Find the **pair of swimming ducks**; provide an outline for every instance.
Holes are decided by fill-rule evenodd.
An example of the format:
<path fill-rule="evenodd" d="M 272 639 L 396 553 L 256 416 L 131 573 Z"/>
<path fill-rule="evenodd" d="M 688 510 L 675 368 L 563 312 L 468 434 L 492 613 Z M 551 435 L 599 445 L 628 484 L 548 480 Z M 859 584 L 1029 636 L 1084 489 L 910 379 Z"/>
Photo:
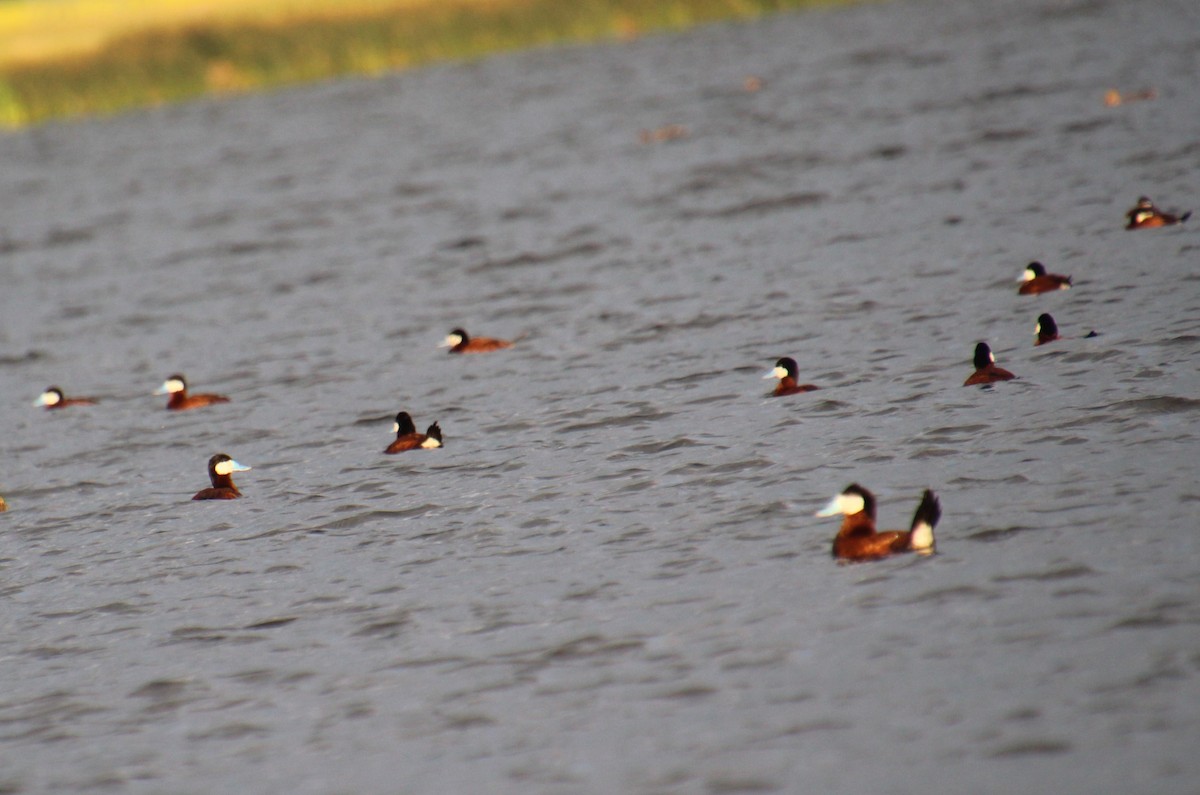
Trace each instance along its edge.
<path fill-rule="evenodd" d="M 168 394 L 167 410 L 175 411 L 190 410 L 215 404 L 231 402 L 228 397 L 211 393 L 189 394 L 186 380 L 183 375 L 177 374 L 171 376 L 153 393 L 157 395 Z M 58 386 L 51 386 L 44 391 L 35 402 L 34 406 L 43 406 L 49 409 L 59 409 L 72 406 L 93 405 L 98 402 L 93 398 L 85 397 L 67 398 Z"/>
<path fill-rule="evenodd" d="M 981 342 L 976 345 L 973 360 L 975 372 L 964 382 L 964 386 L 983 385 L 1012 379 L 1016 377 L 1013 373 L 996 365 L 994 355 L 986 342 Z M 1034 345 L 1038 346 L 1061 339 L 1057 325 L 1053 317 L 1048 313 L 1042 313 L 1037 320 Z M 1098 336 L 1094 330 L 1085 336 L 1090 337 Z"/>
<path fill-rule="evenodd" d="M 228 455 L 221 453 L 211 457 L 208 463 L 208 471 L 211 487 L 201 490 L 193 496 L 192 500 L 224 500 L 240 498 L 242 494 L 233 481 L 232 476 L 233 472 L 248 471 L 252 468 L 241 464 Z M 417 433 L 411 415 L 402 411 L 396 415 L 393 430 L 396 434 L 396 438 L 384 451 L 387 455 L 415 449 L 434 449 L 442 447 L 442 434 L 438 422 L 433 423 L 424 434 Z"/>
<path fill-rule="evenodd" d="M 872 560 L 910 551 L 928 555 L 933 553 L 935 547 L 934 530 L 941 516 L 940 503 L 933 491 L 926 489 L 908 531 L 878 531 L 875 526 L 876 516 L 876 501 L 871 492 L 857 484 L 852 484 L 834 498 L 815 516 L 824 517 L 840 514 L 845 517 L 832 545 L 832 555 L 840 560 L 859 561 Z M 232 472 L 250 470 L 226 454 L 216 454 L 210 460 L 208 466 L 212 486 L 197 493 L 193 500 L 235 499 L 242 495 L 232 480 Z"/>
<path fill-rule="evenodd" d="M 840 560 L 855 561 L 873 560 L 910 551 L 927 555 L 935 551 L 934 530 L 941 516 L 940 503 L 933 491 L 926 489 L 908 531 L 878 531 L 875 526 L 876 516 L 876 503 L 874 495 L 859 484 L 852 484 L 814 515 L 821 517 L 843 514 L 843 522 L 832 544 L 832 555 Z M 232 472 L 250 470 L 226 454 L 216 454 L 209 460 L 208 469 L 212 486 L 197 493 L 192 500 L 224 500 L 240 498 L 241 494 L 232 480 Z"/>

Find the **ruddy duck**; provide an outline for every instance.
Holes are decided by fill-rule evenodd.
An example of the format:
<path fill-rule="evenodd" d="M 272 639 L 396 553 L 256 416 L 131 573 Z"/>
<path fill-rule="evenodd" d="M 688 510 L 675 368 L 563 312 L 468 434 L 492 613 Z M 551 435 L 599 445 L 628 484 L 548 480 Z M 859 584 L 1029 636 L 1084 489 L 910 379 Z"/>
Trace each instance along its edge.
<path fill-rule="evenodd" d="M 411 416 L 406 412 L 401 411 L 396 416 L 392 431 L 396 433 L 396 438 L 384 452 L 388 455 L 419 448 L 430 449 L 442 447 L 442 433 L 439 425 L 436 421 L 427 430 L 425 434 L 417 433 Z"/>
<path fill-rule="evenodd" d="M 449 353 L 478 353 L 494 351 L 511 347 L 513 343 L 509 341 L 494 338 L 480 337 L 473 338 L 469 337 L 466 331 L 460 328 L 453 329 L 438 347 L 449 347 Z"/>
<path fill-rule="evenodd" d="M 974 359 L 975 372 L 964 382 L 964 386 L 988 384 L 998 381 L 1005 381 L 1015 378 L 1014 374 L 1002 368 L 997 367 L 994 363 L 995 358 L 986 342 L 979 342 L 975 348 Z"/>
<path fill-rule="evenodd" d="M 208 463 L 208 472 L 212 486 L 202 490 L 193 496 L 192 500 L 235 499 L 241 497 L 241 493 L 234 484 L 231 476 L 234 471 L 247 471 L 252 468 L 241 464 L 225 454 L 218 454 L 211 457 Z"/>
<path fill-rule="evenodd" d="M 762 377 L 766 379 L 777 378 L 779 382 L 772 394 L 774 396 L 784 396 L 797 394 L 818 389 L 817 385 L 809 384 L 798 384 L 797 379 L 798 366 L 794 359 L 789 357 L 779 358 L 772 370 Z"/>
<path fill-rule="evenodd" d="M 835 558 L 854 561 L 878 559 L 897 553 L 912 551 L 922 554 L 933 554 L 935 545 L 933 530 L 941 516 L 940 504 L 934 492 L 927 489 L 914 515 L 909 531 L 877 531 L 875 525 L 876 507 L 874 495 L 858 484 L 852 484 L 834 498 L 815 516 L 823 517 L 844 514 L 843 522 L 833 542 L 832 554 Z"/>
<path fill-rule="evenodd" d="M 1047 273 L 1043 265 L 1037 261 L 1029 263 L 1020 280 L 1021 284 L 1018 291 L 1020 295 L 1031 295 L 1058 290 L 1066 290 L 1072 286 L 1072 277 Z"/>
<path fill-rule="evenodd" d="M 170 410 L 183 411 L 203 407 L 214 404 L 230 402 L 229 398 L 221 395 L 213 394 L 200 394 L 188 395 L 187 390 L 187 384 L 183 375 L 176 374 L 169 377 L 154 393 L 155 395 L 168 394 L 169 398 L 166 408 Z"/>
<path fill-rule="evenodd" d="M 97 401 L 91 398 L 65 398 L 61 389 L 55 386 L 51 386 L 44 391 L 33 405 L 38 406 L 43 406 L 48 410 L 55 410 L 71 406 L 88 405 L 95 405 Z"/>
<path fill-rule="evenodd" d="M 1135 206 L 1125 213 L 1128 220 L 1125 230 L 1149 228 L 1156 228 L 1184 222 L 1192 215 L 1191 211 L 1186 212 L 1179 216 L 1163 212 L 1157 209 L 1148 197 L 1142 196 L 1138 200 Z"/>
<path fill-rule="evenodd" d="M 1038 317 L 1035 332 L 1036 339 L 1035 346 L 1039 346 L 1060 339 L 1056 323 L 1051 315 L 1047 313 L 1043 313 Z"/>

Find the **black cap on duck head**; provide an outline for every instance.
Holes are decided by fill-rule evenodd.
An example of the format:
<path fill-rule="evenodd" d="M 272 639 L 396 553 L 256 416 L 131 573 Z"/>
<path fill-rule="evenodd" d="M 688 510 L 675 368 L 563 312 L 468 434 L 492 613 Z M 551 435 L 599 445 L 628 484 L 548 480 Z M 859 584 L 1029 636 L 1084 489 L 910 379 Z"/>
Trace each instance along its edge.
<path fill-rule="evenodd" d="M 449 336 L 458 337 L 463 344 L 469 341 L 469 335 L 462 327 L 451 330 Z"/>
<path fill-rule="evenodd" d="M 1045 267 L 1038 261 L 1033 261 L 1027 266 L 1026 271 L 1032 274 L 1032 278 L 1046 275 Z"/>
<path fill-rule="evenodd" d="M 394 432 L 398 435 L 405 435 L 415 433 L 415 426 L 411 417 L 407 412 L 401 411 L 396 415 L 394 423 Z"/>
<path fill-rule="evenodd" d="M 974 365 L 977 370 L 985 368 L 990 364 L 994 363 L 994 358 L 989 346 L 986 342 L 980 342 L 975 346 L 974 359 Z"/>
<path fill-rule="evenodd" d="M 1038 318 L 1035 333 L 1039 339 L 1051 338 L 1058 335 L 1058 330 L 1055 322 L 1052 316 L 1048 313 L 1043 313 Z"/>
<path fill-rule="evenodd" d="M 788 376 L 794 378 L 797 376 L 798 366 L 795 360 L 790 357 L 782 357 L 776 363 L 776 368 L 782 368 Z"/>
<path fill-rule="evenodd" d="M 861 498 L 863 505 L 862 510 L 866 513 L 868 517 L 874 520 L 876 513 L 875 498 L 871 492 L 857 483 L 853 483 L 842 492 L 842 496 L 849 497 L 856 497 Z"/>
<path fill-rule="evenodd" d="M 839 514 L 849 516 L 864 512 L 873 522 L 875 518 L 875 497 L 867 490 L 855 482 L 833 498 L 824 508 L 817 512 L 815 516 L 831 516 Z"/>

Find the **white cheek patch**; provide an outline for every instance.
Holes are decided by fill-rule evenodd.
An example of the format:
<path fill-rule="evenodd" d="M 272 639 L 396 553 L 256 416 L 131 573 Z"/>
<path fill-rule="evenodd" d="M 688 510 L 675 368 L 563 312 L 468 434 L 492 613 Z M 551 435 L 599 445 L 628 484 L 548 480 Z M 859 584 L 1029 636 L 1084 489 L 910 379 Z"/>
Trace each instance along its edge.
<path fill-rule="evenodd" d="M 44 392 L 33 405 L 38 406 L 53 406 L 59 403 L 60 401 L 58 394 L 51 392 Z"/>
<path fill-rule="evenodd" d="M 182 391 L 185 389 L 183 382 L 178 379 L 172 379 L 165 381 L 161 388 L 163 392 L 170 393 L 174 393 Z"/>
<path fill-rule="evenodd" d="M 1021 281 L 1030 281 L 1036 278 L 1037 274 L 1031 269 L 1027 268 L 1022 275 Z"/>
<path fill-rule="evenodd" d="M 772 375 L 776 378 L 781 380 L 785 378 L 788 374 L 786 369 L 780 366 L 778 366 L 772 371 Z"/>
<path fill-rule="evenodd" d="M 989 362 L 993 363 L 994 365 L 995 359 L 994 353 L 993 353 L 989 351 Z"/>
<path fill-rule="evenodd" d="M 462 341 L 462 336 L 455 334 L 450 334 L 444 340 L 440 347 L 448 347 L 452 348 L 458 346 Z"/>
<path fill-rule="evenodd" d="M 865 502 L 861 496 L 857 494 L 848 494 L 844 493 L 839 495 L 837 499 L 841 512 L 846 515 L 853 515 L 863 511 L 865 506 Z"/>
<path fill-rule="evenodd" d="M 442 443 L 436 439 L 431 437 L 426 439 L 421 443 L 420 447 L 426 449 L 433 449 L 441 447 Z"/>
<path fill-rule="evenodd" d="M 392 433 L 398 433 L 400 428 L 399 423 L 394 422 L 392 428 Z"/>
<path fill-rule="evenodd" d="M 1041 325 L 1042 324 L 1038 323 L 1035 328 L 1035 336 L 1039 336 L 1040 337 L 1042 329 Z"/>
<path fill-rule="evenodd" d="M 224 476 L 229 475 L 235 471 L 249 471 L 251 467 L 243 465 L 234 460 L 228 460 L 219 462 L 213 467 L 216 474 Z"/>

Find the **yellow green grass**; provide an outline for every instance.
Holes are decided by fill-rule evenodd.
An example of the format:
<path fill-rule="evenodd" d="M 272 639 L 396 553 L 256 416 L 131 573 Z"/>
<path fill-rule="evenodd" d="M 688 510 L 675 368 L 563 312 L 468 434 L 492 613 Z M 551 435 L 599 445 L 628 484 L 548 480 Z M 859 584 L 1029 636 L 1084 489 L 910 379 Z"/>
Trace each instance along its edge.
<path fill-rule="evenodd" d="M 0 126 L 20 126 L 50 119 L 108 113 L 186 99 L 209 93 L 246 91 L 351 74 L 375 74 L 436 60 L 472 58 L 499 51 L 555 43 L 631 37 L 638 34 L 833 2 L 838 0 L 343 0 L 10 0 L 0 0 Z"/>

